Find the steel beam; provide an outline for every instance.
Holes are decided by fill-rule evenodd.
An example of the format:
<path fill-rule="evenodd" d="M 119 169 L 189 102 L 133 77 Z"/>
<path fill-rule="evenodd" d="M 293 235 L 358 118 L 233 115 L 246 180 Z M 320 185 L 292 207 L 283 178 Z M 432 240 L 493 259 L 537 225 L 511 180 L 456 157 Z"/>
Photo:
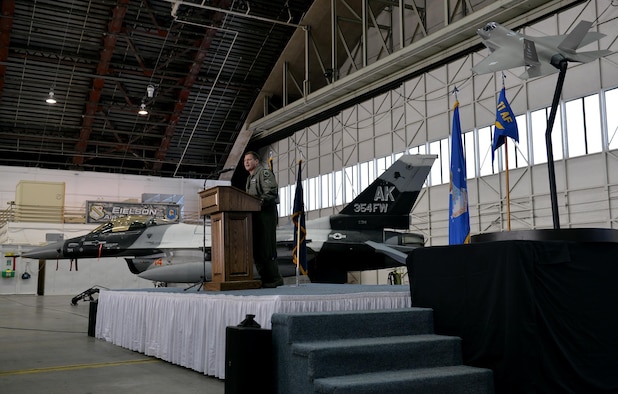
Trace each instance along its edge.
<path fill-rule="evenodd" d="M 121 31 L 129 0 L 118 0 L 113 12 L 112 19 L 108 26 L 108 32 L 105 37 L 104 42 L 104 48 L 101 52 L 100 59 L 96 72 L 97 76 L 93 81 L 92 87 L 86 106 L 86 110 L 83 117 L 82 127 L 78 141 L 75 147 L 75 154 L 73 158 L 73 163 L 77 165 L 82 165 L 84 161 L 84 156 L 91 134 L 95 115 L 97 110 L 105 80 L 117 41 L 118 35 Z"/>

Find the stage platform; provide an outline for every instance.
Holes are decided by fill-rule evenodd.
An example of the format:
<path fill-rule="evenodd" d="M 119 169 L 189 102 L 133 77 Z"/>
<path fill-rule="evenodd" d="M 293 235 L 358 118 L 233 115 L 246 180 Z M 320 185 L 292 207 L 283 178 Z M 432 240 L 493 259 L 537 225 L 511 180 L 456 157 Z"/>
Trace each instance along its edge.
<path fill-rule="evenodd" d="M 407 308 L 411 306 L 410 287 L 406 285 L 302 284 L 298 286 L 282 286 L 275 289 L 261 289 L 220 292 L 185 290 L 181 288 L 159 288 L 135 290 L 101 290 L 98 299 L 95 337 L 125 348 L 151 356 L 204 373 L 221 379 L 225 379 L 225 331 L 227 326 L 236 326 L 249 314 L 255 315 L 255 319 L 263 329 L 271 329 L 271 316 L 275 313 L 364 310 Z"/>

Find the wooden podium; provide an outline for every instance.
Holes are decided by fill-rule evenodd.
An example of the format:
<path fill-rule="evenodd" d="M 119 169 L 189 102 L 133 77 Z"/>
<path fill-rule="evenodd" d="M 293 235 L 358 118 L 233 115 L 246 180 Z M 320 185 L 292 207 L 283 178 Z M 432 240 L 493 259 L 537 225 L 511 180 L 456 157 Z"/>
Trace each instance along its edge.
<path fill-rule="evenodd" d="M 211 282 L 204 282 L 204 289 L 218 291 L 261 288 L 261 281 L 253 279 L 252 211 L 261 211 L 260 200 L 232 186 L 217 186 L 199 192 L 201 199 L 201 215 L 211 215 L 211 252 L 212 274 Z"/>

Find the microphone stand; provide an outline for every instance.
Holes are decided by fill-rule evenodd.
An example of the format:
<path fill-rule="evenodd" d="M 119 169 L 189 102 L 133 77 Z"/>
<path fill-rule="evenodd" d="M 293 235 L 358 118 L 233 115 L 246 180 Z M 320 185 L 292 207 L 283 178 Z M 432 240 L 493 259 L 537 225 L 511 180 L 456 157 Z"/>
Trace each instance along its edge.
<path fill-rule="evenodd" d="M 203 264 L 203 275 L 201 276 L 201 280 L 186 288 L 185 291 L 193 288 L 194 287 L 199 285 L 197 292 L 204 288 L 203 287 L 206 280 L 206 215 L 203 215 L 203 242 L 202 246 Z M 207 179 L 204 180 L 203 191 L 206 187 Z"/>

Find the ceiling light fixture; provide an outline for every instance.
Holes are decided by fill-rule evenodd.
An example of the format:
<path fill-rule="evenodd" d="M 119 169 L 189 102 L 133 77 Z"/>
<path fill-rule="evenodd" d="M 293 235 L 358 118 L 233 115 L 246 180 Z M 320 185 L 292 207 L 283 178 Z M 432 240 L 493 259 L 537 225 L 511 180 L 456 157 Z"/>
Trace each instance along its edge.
<path fill-rule="evenodd" d="M 48 97 L 45 101 L 49 104 L 55 104 L 57 101 L 54 96 L 54 94 L 53 90 L 50 90 L 49 93 Z"/>
<path fill-rule="evenodd" d="M 143 102 L 142 102 L 139 109 L 138 114 L 143 116 L 148 115 L 148 110 L 146 108 L 146 104 Z"/>

